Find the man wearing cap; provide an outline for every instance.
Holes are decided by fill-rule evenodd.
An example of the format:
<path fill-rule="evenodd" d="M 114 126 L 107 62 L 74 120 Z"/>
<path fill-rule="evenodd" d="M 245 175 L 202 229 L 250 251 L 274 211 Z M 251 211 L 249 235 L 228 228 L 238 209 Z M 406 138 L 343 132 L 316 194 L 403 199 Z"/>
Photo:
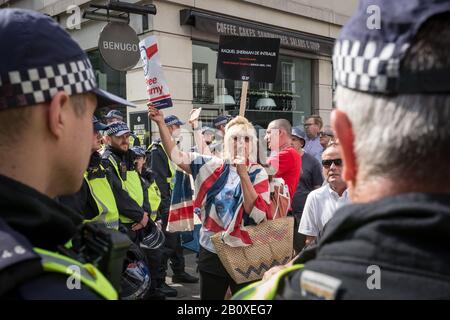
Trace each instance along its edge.
<path fill-rule="evenodd" d="M 191 148 L 191 151 L 198 152 L 205 155 L 212 155 L 212 151 L 214 138 L 215 134 L 215 130 L 211 127 L 205 126 L 201 128 L 197 128 L 197 121 L 191 122 L 194 133 L 195 146 Z"/>
<path fill-rule="evenodd" d="M 84 174 L 84 180 L 81 188 L 76 194 L 60 197 L 59 201 L 77 212 L 83 217 L 84 221 L 99 221 L 105 224 L 106 227 L 118 230 L 119 226 L 119 214 L 132 220 L 138 222 L 142 220 L 142 208 L 135 204 L 123 188 L 119 180 L 114 178 L 111 171 L 105 169 L 101 163 L 101 156 L 98 151 L 100 149 L 102 136 L 100 132 L 108 129 L 108 127 L 98 121 L 96 117 L 93 117 L 94 134 L 93 139 L 92 152 L 88 168 Z"/>
<path fill-rule="evenodd" d="M 161 201 L 161 197 L 159 189 L 154 180 L 153 172 L 146 168 L 146 150 L 142 147 L 139 146 L 131 148 L 135 155 L 134 159 L 135 169 L 138 173 L 140 177 L 144 191 L 146 194 L 145 201 L 148 201 L 148 204 L 151 211 L 150 217 L 153 222 L 158 218 L 158 211 Z M 159 279 L 158 275 L 161 268 L 164 251 L 164 244 L 162 243 L 161 247 L 155 248 L 143 248 L 145 253 L 150 271 L 151 281 L 152 281 L 151 286 L 156 289 Z M 165 297 L 165 293 L 162 290 L 158 289 L 153 296 L 155 300 L 159 293 Z M 157 225 L 161 229 L 161 223 L 159 219 Z"/>
<path fill-rule="evenodd" d="M 107 123 L 108 125 L 114 122 L 123 122 L 124 118 L 121 112 L 118 110 L 112 109 L 114 110 L 110 110 L 105 117 L 106 121 L 106 125 Z"/>
<path fill-rule="evenodd" d="M 119 214 L 135 221 L 140 221 L 142 217 L 142 209 L 132 200 L 119 182 L 111 176 L 111 172 L 104 169 L 101 163 L 101 155 L 97 152 L 100 148 L 102 137 L 100 131 L 105 131 L 108 127 L 98 121 L 96 117 L 93 117 L 94 134 L 93 138 L 92 153 L 88 168 L 84 175 L 84 180 L 81 189 L 76 193 L 72 195 L 60 197 L 59 201 L 76 212 L 82 217 L 85 224 L 93 221 L 104 224 L 107 228 L 119 230 Z M 161 254 L 152 250 L 151 254 L 146 254 L 150 271 L 158 269 L 152 266 L 161 264 Z M 165 296 L 156 291 L 155 286 L 151 284 L 145 299 L 164 299 Z M 78 243 L 74 240 L 71 244 L 78 250 L 80 249 Z M 142 228 L 140 232 L 146 232 Z"/>
<path fill-rule="evenodd" d="M 212 128 L 207 126 L 203 126 L 205 127 L 202 127 L 201 132 L 204 141 L 207 146 L 211 145 L 214 139 L 215 130 Z"/>
<path fill-rule="evenodd" d="M 225 134 L 225 130 L 226 124 L 230 121 L 231 117 L 232 116 L 226 115 L 220 115 L 214 119 L 213 122 L 213 127 L 216 129 L 215 134 L 215 143 L 210 146 L 211 151 L 218 157 L 222 157 L 223 149 L 223 141 Z"/>
<path fill-rule="evenodd" d="M 333 59 L 335 78 L 337 82 L 336 101 L 337 110 L 333 111 L 331 122 L 341 147 L 343 163 L 343 178 L 348 182 L 350 196 L 354 204 L 341 208 L 327 225 L 321 238 L 315 247 L 305 251 L 297 262 L 306 264 L 284 269 L 271 279 L 275 294 L 259 291 L 265 298 L 302 299 L 307 298 L 348 299 L 450 299 L 449 267 L 450 257 L 450 166 L 450 131 L 447 126 L 450 115 L 450 1 L 369 0 L 360 2 L 359 8 L 344 27 L 336 42 Z M 378 5 L 381 18 L 379 29 L 368 29 L 367 24 L 368 6 Z"/>
<path fill-rule="evenodd" d="M 323 181 L 322 168 L 320 163 L 311 155 L 303 151 L 306 139 L 304 131 L 297 127 L 292 127 L 292 145 L 299 153 L 302 159 L 301 173 L 299 182 L 293 198 L 292 207 L 293 216 L 295 217 L 294 230 L 294 250 L 299 253 L 304 246 L 306 240 L 305 236 L 299 233 L 298 230 L 303 210 L 308 194 L 322 185 Z"/>
<path fill-rule="evenodd" d="M 145 201 L 145 193 L 140 179 L 138 174 L 135 170 L 134 163 L 134 153 L 129 148 L 129 137 L 130 131 L 127 125 L 123 122 L 114 122 L 109 125 L 106 134 L 106 138 L 107 146 L 102 156 L 102 164 L 111 174 L 112 183 L 120 185 L 125 190 L 129 197 L 123 199 L 123 206 L 127 208 L 132 208 L 140 213 L 133 218 L 130 218 L 121 214 L 120 221 L 132 231 L 136 231 L 145 227 L 148 222 L 148 212 L 150 211 L 148 207 L 148 201 Z"/>
<path fill-rule="evenodd" d="M 213 122 L 214 127 L 220 132 L 221 132 L 222 138 L 225 134 L 225 127 L 229 120 L 230 119 L 226 116 L 224 115 L 220 115 L 214 119 Z"/>
<path fill-rule="evenodd" d="M 128 231 L 128 235 L 132 241 L 139 245 L 143 235 L 154 226 L 153 220 L 149 219 L 148 212 L 151 212 L 151 205 L 149 201 L 148 184 L 141 179 L 140 173 L 136 170 L 135 163 L 136 153 L 129 148 L 129 141 L 130 131 L 127 125 L 123 122 L 114 122 L 109 125 L 106 134 L 107 146 L 105 151 L 102 156 L 102 164 L 111 174 L 111 184 L 120 185 L 121 189 L 125 190 L 126 196 L 121 196 L 118 200 L 120 219 L 121 225 L 125 226 Z M 157 273 L 161 264 L 162 254 L 161 250 L 157 250 L 143 249 L 148 263 L 151 270 L 152 286 L 151 290 L 152 294 L 149 298 L 154 299 L 161 299 L 161 293 L 168 296 L 163 290 L 153 290 L 157 285 Z M 121 207 L 127 210 L 133 210 L 139 213 L 136 217 L 125 216 L 120 208 Z M 116 198 L 121 190 L 115 190 Z"/>
<path fill-rule="evenodd" d="M 159 276 L 159 281 L 158 286 L 162 292 L 169 296 L 177 296 L 177 290 L 170 287 L 166 284 L 165 280 L 168 260 L 171 259 L 171 267 L 174 273 L 171 281 L 178 282 L 193 283 L 198 282 L 198 278 L 192 276 L 185 272 L 185 262 L 183 254 L 183 250 L 179 233 L 170 233 L 166 231 L 171 200 L 171 194 L 173 187 L 173 180 L 175 176 L 175 166 L 170 160 L 164 149 L 160 139 L 156 139 L 149 147 L 148 151 L 149 155 L 147 158 L 147 167 L 153 172 L 156 183 L 161 193 L 161 203 L 159 209 L 159 215 L 158 219 L 161 219 L 162 225 L 162 229 L 165 233 L 166 238 L 165 245 L 165 252 Z M 175 140 L 179 138 L 181 125 L 186 124 L 174 115 L 170 115 L 165 118 L 165 123 L 169 129 L 170 133 Z"/>
<path fill-rule="evenodd" d="M 92 140 L 91 156 L 88 167 L 84 175 L 84 179 L 80 190 L 76 194 L 59 197 L 59 201 L 78 213 L 83 218 L 84 222 L 93 221 L 97 221 L 104 223 L 105 227 L 118 230 L 119 224 L 119 213 L 112 189 L 107 177 L 107 173 L 100 164 L 101 157 L 97 150 L 101 147 L 102 136 L 100 131 L 107 129 L 107 126 L 99 122 L 95 116 L 92 119 L 94 128 Z"/>
<path fill-rule="evenodd" d="M 118 110 L 113 109 L 109 111 L 105 117 L 107 125 L 116 122 L 122 122 L 124 121 L 124 117 L 122 113 Z M 130 131 L 129 144 L 131 146 L 140 146 L 140 140 L 137 136 L 133 131 Z"/>
<path fill-rule="evenodd" d="M 92 115 L 97 105 L 103 107 L 112 104 L 133 105 L 128 102 L 98 88 L 91 64 L 83 50 L 52 18 L 37 12 L 19 9 L 0 9 L 0 16 L 0 131 L 4 138 L 0 146 L 0 249 L 2 256 L 0 260 L 0 297 L 12 299 L 117 299 L 117 292 L 98 270 L 56 252 L 74 236 L 81 221 L 79 216 L 53 199 L 59 196 L 74 193 L 80 188 L 89 159 L 92 143 Z M 81 275 L 81 290 L 70 290 L 66 284 L 71 274 L 68 265 L 80 267 Z"/>
<path fill-rule="evenodd" d="M 154 222 L 157 219 L 159 206 L 161 202 L 161 197 L 159 189 L 155 181 L 153 172 L 150 169 L 146 168 L 146 151 L 143 147 L 138 146 L 131 148 L 135 155 L 134 162 L 136 170 L 144 181 L 144 190 L 147 190 L 148 198 L 149 203 L 151 211 L 151 217 Z"/>

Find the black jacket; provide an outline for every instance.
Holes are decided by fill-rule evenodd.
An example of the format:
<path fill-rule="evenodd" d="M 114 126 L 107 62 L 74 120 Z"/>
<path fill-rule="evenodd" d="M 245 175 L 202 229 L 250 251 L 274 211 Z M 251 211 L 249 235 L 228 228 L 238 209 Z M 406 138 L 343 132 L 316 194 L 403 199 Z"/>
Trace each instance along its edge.
<path fill-rule="evenodd" d="M 113 156 L 119 166 L 119 171 L 122 166 L 124 170 L 122 178 L 126 178 L 126 174 L 125 170 L 135 170 L 134 165 L 134 153 L 130 150 L 126 153 L 122 153 L 115 150 L 113 148 L 107 147 L 102 157 L 102 166 L 108 171 L 111 185 L 116 196 L 117 205 L 120 213 L 124 212 L 126 216 L 137 222 L 141 221 L 144 213 L 144 211 L 151 212 L 151 211 L 148 205 L 148 195 L 143 186 L 144 202 L 142 207 L 137 204 L 122 187 L 122 182 L 111 162 L 108 159 L 111 154 Z M 136 212 L 135 218 L 131 218 L 129 214 L 134 211 Z"/>
<path fill-rule="evenodd" d="M 170 185 L 167 181 L 167 177 L 171 177 L 171 172 L 169 166 L 168 158 L 161 144 L 161 142 L 159 139 L 154 142 L 147 155 L 147 160 L 146 167 L 150 169 L 153 172 L 155 181 L 160 191 L 161 195 L 161 201 L 160 206 L 158 212 L 158 216 L 164 220 L 167 220 L 170 207 L 171 199 L 171 194 Z"/>
<path fill-rule="evenodd" d="M 94 174 L 104 174 L 108 180 L 112 189 L 115 198 L 116 204 L 120 214 L 136 222 L 141 221 L 143 216 L 143 209 L 137 205 L 135 201 L 131 199 L 126 191 L 122 188 L 120 180 L 113 174 L 112 170 L 100 170 L 101 157 L 99 153 L 96 152 L 91 155 L 89 166 L 87 170 L 89 180 L 89 175 Z M 84 179 L 81 189 L 76 194 L 68 196 L 60 197 L 59 201 L 72 209 L 88 220 L 92 219 L 99 215 L 98 207 L 90 192 L 89 186 Z"/>
<path fill-rule="evenodd" d="M 333 219 L 329 221 L 321 238 L 315 246 L 305 250 L 297 262 L 306 264 L 304 269 L 294 272 L 283 278 L 277 294 L 278 299 L 293 299 L 316 298 L 320 286 L 339 299 L 450 299 L 450 195 L 411 193 L 387 198 L 368 204 L 355 204 L 343 207 L 337 211 Z M 318 275 L 305 274 L 305 270 L 313 271 L 333 277 L 325 280 Z M 379 274 L 379 283 L 374 277 Z"/>
<path fill-rule="evenodd" d="M 28 250 L 36 247 L 56 252 L 57 247 L 64 244 L 72 238 L 82 220 L 79 215 L 54 200 L 23 184 L 0 175 L 0 233 L 2 237 L 7 236 L 12 240 Z M 69 290 L 66 285 L 67 277 L 63 274 L 43 272 L 29 279 L 22 277 L 18 268 L 13 265 L 12 270 L 17 276 L 19 281 L 13 289 L 0 298 L 5 299 L 99 299 L 99 296 L 83 285 L 80 290 Z M 0 264 L 0 287 L 12 276 L 7 269 L 2 269 Z M 0 248 L 3 252 L 2 246 L 6 245 L 6 241 L 1 241 Z"/>

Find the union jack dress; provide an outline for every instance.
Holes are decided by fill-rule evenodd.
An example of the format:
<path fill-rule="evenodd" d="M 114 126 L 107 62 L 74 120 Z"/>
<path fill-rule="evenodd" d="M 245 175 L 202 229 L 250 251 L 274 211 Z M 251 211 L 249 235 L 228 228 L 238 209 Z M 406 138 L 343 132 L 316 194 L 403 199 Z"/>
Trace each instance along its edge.
<path fill-rule="evenodd" d="M 189 176 L 180 171 L 176 171 L 174 189 L 172 193 L 171 205 L 169 215 L 168 232 L 193 230 L 193 214 L 196 213 L 202 222 L 200 233 L 200 243 L 205 249 L 216 253 L 210 237 L 216 233 L 221 232 L 223 241 L 228 245 L 235 247 L 252 245 L 252 242 L 243 225 L 257 224 L 269 218 L 270 220 L 270 192 L 268 176 L 264 168 L 258 164 L 249 164 L 248 169 L 248 174 L 258 196 L 250 213 L 244 212 L 243 201 L 243 193 L 239 182 L 231 193 L 230 209 L 222 210 L 219 199 L 219 195 L 225 187 L 234 169 L 228 161 L 215 157 L 207 156 L 196 153 L 190 153 L 190 164 L 193 180 L 194 194 Z"/>

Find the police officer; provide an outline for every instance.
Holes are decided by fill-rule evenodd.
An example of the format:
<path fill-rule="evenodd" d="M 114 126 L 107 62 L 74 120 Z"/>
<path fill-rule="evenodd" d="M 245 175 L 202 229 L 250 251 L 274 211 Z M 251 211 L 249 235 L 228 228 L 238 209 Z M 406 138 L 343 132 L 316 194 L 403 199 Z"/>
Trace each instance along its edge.
<path fill-rule="evenodd" d="M 94 130 L 92 140 L 91 156 L 88 167 L 84 175 L 83 183 L 81 189 L 74 195 L 60 197 L 59 201 L 79 213 L 83 218 L 84 222 L 95 221 L 99 221 L 109 228 L 118 230 L 119 226 L 119 212 L 114 195 L 108 177 L 107 171 L 101 165 L 101 156 L 97 151 L 101 146 L 101 141 L 102 137 L 100 131 L 106 130 L 107 126 L 99 122 L 95 116 L 92 119 Z"/>
<path fill-rule="evenodd" d="M 328 223 L 318 244 L 304 253 L 296 263 L 305 263 L 303 267 L 297 264 L 280 271 L 262 285 L 256 285 L 237 294 L 239 298 L 322 299 L 450 299 L 450 272 L 448 266 L 450 262 L 450 166 L 450 131 L 447 126 L 450 115 L 450 1 L 437 1 L 381 0 L 376 2 L 380 10 L 380 28 L 367 28 L 367 11 L 374 1 L 362 1 L 358 10 L 341 32 L 334 49 L 335 78 L 337 82 L 336 101 L 337 109 L 333 113 L 331 122 L 340 143 L 343 163 L 343 178 L 348 182 L 350 195 L 354 204 L 342 207 Z"/>
<path fill-rule="evenodd" d="M 210 146 L 210 148 L 214 155 L 219 156 L 217 157 L 222 157 L 223 149 L 223 141 L 225 133 L 225 128 L 227 124 L 232 118 L 231 116 L 227 115 L 218 115 L 213 121 L 213 125 L 216 130 L 215 133 L 215 139 L 214 143 Z"/>
<path fill-rule="evenodd" d="M 119 110 L 113 109 L 109 111 L 105 117 L 106 121 L 107 126 L 108 125 L 114 122 L 123 122 L 124 120 L 123 114 L 119 111 Z"/>
<path fill-rule="evenodd" d="M 124 122 L 124 118 L 123 114 L 119 110 L 113 109 L 108 112 L 106 116 L 105 115 L 106 122 L 108 125 L 115 122 Z M 130 131 L 129 141 L 129 145 L 132 146 L 140 146 L 141 143 L 139 137 L 132 131 Z"/>
<path fill-rule="evenodd" d="M 228 122 L 230 119 L 231 118 L 225 115 L 219 115 L 213 120 L 213 124 L 216 129 L 220 132 L 220 136 L 222 139 L 219 140 L 223 140 L 224 134 L 225 136 L 225 127 Z"/>
<path fill-rule="evenodd" d="M 134 161 L 136 170 L 140 175 L 144 185 L 144 190 L 147 190 L 149 205 L 151 211 L 150 218 L 155 222 L 158 216 L 158 211 L 161 201 L 161 194 L 159 189 L 154 178 L 154 174 L 151 170 L 146 168 L 146 150 L 142 147 L 136 146 L 131 149 L 135 155 L 135 159 Z"/>
<path fill-rule="evenodd" d="M 129 139 L 130 131 L 127 125 L 123 122 L 114 122 L 108 126 L 106 139 L 107 145 L 105 151 L 102 156 L 102 164 L 111 174 L 111 179 L 114 184 L 119 184 L 125 190 L 129 197 L 126 199 L 127 206 L 134 208 L 140 212 L 140 220 L 131 219 L 123 215 L 120 216 L 120 220 L 129 230 L 136 231 L 142 229 L 148 224 L 148 213 L 150 210 L 139 174 L 135 171 L 134 162 L 134 154 L 129 148 Z"/>
<path fill-rule="evenodd" d="M 148 201 L 148 206 L 151 211 L 150 217 L 152 221 L 156 221 L 158 230 L 148 230 L 154 234 L 158 233 L 159 240 L 157 245 L 150 246 L 144 246 L 144 251 L 145 251 L 151 275 L 152 282 L 152 286 L 156 287 L 159 282 L 159 275 L 162 264 L 162 260 L 163 258 L 165 237 L 161 229 L 161 224 L 160 220 L 157 220 L 158 216 L 158 210 L 161 200 L 160 192 L 154 180 L 153 173 L 145 167 L 146 153 L 145 148 L 139 147 L 134 147 L 131 149 L 135 156 L 134 161 L 135 165 L 135 169 L 138 173 L 141 179 L 143 189 L 147 196 L 145 201 Z M 156 300 L 156 294 L 161 294 L 164 298 L 166 293 L 159 288 L 158 288 L 154 296 Z"/>
<path fill-rule="evenodd" d="M 58 249 L 73 237 L 81 221 L 80 217 L 52 198 L 76 192 L 80 188 L 89 158 L 92 140 L 92 115 L 97 105 L 104 106 L 112 103 L 130 105 L 127 101 L 98 89 L 92 67 L 85 53 L 79 46 L 52 18 L 37 12 L 19 9 L 1 9 L 0 15 L 0 131 L 3 137 L 0 149 L 0 298 L 16 299 L 117 299 L 117 293 L 103 275 L 92 265 L 85 265 L 75 260 L 57 253 Z M 67 267 L 76 265 L 81 272 L 81 290 L 72 290 L 67 286 L 68 278 L 75 269 Z"/>
<path fill-rule="evenodd" d="M 175 176 L 175 166 L 170 160 L 164 149 L 160 139 L 156 139 L 149 147 L 149 155 L 147 159 L 147 167 L 154 173 L 156 183 L 161 193 L 161 203 L 159 209 L 159 217 L 162 222 L 162 230 L 166 231 L 171 198 L 171 192 L 173 188 L 173 180 Z M 198 283 L 198 278 L 192 276 L 185 272 L 185 264 L 181 242 L 180 234 L 165 232 L 166 239 L 165 246 L 165 252 L 161 270 L 160 269 L 158 288 L 168 296 L 177 296 L 176 289 L 169 287 L 165 282 L 168 258 L 170 258 L 171 262 L 171 266 L 174 273 L 172 280 L 173 282 Z M 186 123 L 180 121 L 175 115 L 170 115 L 165 118 L 165 122 L 168 127 L 171 134 L 174 139 L 178 138 L 180 134 L 180 127 Z"/>
<path fill-rule="evenodd" d="M 106 227 L 113 229 L 118 230 L 119 226 L 119 214 L 133 221 L 140 222 L 143 217 L 142 208 L 136 205 L 123 188 L 119 180 L 114 178 L 111 172 L 105 169 L 101 163 L 101 156 L 98 152 L 101 146 L 101 142 L 102 136 L 100 131 L 105 131 L 108 127 L 98 121 L 94 115 L 93 120 L 94 131 L 92 145 L 92 152 L 88 168 L 84 174 L 84 180 L 81 188 L 76 194 L 60 197 L 60 201 L 80 214 L 83 218 L 85 222 L 92 221 L 99 221 L 105 224 Z"/>
<path fill-rule="evenodd" d="M 109 127 L 100 123 L 94 115 L 93 120 L 94 133 L 92 139 L 92 153 L 88 167 L 84 175 L 84 180 L 81 189 L 73 195 L 60 197 L 59 201 L 77 212 L 83 219 L 83 223 L 89 223 L 93 221 L 100 223 L 109 229 L 119 230 L 119 214 L 128 218 L 134 221 L 140 221 L 142 218 L 142 209 L 131 199 L 120 183 L 111 177 L 111 172 L 104 169 L 101 163 L 101 156 L 98 152 L 101 146 L 102 136 L 100 132 L 105 130 Z M 143 295 L 136 295 L 135 298 L 146 299 L 164 299 L 165 297 L 156 291 L 155 284 L 151 282 Z M 77 251 L 83 248 L 78 241 L 80 239 L 73 239 L 71 243 L 71 248 Z M 121 298 L 125 298 L 124 294 L 131 290 L 122 287 Z M 134 248 L 131 253 L 140 250 L 138 246 Z M 128 276 L 122 273 L 122 284 L 125 283 L 123 277 Z M 130 251 L 128 251 L 126 256 L 130 255 Z M 160 256 L 158 262 L 160 263 Z"/>
<path fill-rule="evenodd" d="M 149 218 L 148 213 L 152 212 L 148 196 L 148 184 L 144 181 L 136 170 L 135 162 L 136 154 L 129 147 L 129 139 L 130 131 L 127 125 L 123 122 L 116 122 L 109 124 L 106 134 L 107 146 L 102 156 L 102 164 L 111 174 L 111 178 L 112 184 L 118 184 L 122 187 L 113 191 L 117 195 L 124 191 L 128 196 L 120 198 L 119 205 L 120 223 L 128 229 L 128 234 L 131 240 L 140 246 L 140 242 L 148 230 L 154 230 L 156 227 L 155 223 Z M 152 291 L 157 285 L 157 274 L 161 265 L 162 253 L 162 249 L 142 249 L 146 257 L 152 279 Z M 140 220 L 131 218 L 124 215 L 120 207 L 131 208 L 140 212 Z M 162 299 L 165 292 L 157 289 L 150 298 L 155 299 Z"/>

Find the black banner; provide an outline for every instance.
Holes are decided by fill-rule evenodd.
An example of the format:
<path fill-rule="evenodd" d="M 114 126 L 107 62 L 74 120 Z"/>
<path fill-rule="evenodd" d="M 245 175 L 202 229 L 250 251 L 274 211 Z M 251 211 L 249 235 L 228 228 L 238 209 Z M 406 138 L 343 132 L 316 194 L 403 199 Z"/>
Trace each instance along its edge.
<path fill-rule="evenodd" d="M 275 83 L 280 44 L 280 39 L 268 38 L 243 37 L 227 36 L 220 36 L 216 74 L 216 78 L 221 79 L 264 82 L 269 83 Z"/>
<path fill-rule="evenodd" d="M 191 25 L 199 30 L 210 33 L 222 35 L 241 36 L 253 37 L 274 38 L 280 39 L 280 45 L 284 48 L 304 51 L 329 56 L 331 56 L 334 43 L 334 39 L 327 37 L 266 25 L 250 22 L 232 17 L 228 17 L 192 9 L 184 9 L 180 11 L 180 21 L 182 25 Z"/>
<path fill-rule="evenodd" d="M 148 137 L 150 129 L 148 116 L 147 112 L 135 112 L 133 113 L 129 113 L 129 118 L 130 130 L 134 132 L 139 139 L 142 147 L 148 147 L 146 144 L 146 139 L 144 138 Z"/>

